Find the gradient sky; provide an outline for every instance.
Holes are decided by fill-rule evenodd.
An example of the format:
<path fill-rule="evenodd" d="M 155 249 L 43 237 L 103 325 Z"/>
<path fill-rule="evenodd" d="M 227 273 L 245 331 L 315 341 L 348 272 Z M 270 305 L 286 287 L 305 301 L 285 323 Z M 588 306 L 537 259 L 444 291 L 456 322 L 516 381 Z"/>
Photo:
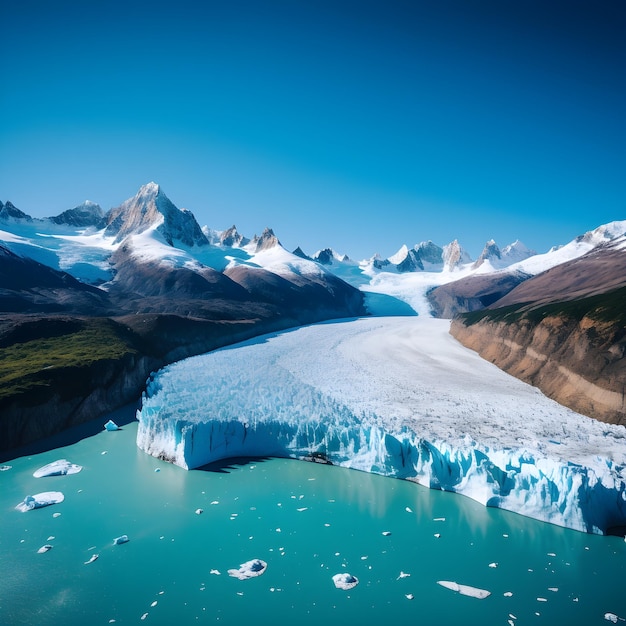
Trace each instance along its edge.
<path fill-rule="evenodd" d="M 55 215 L 89 198 L 108 210 L 134 194 L 141 185 L 154 179 L 177 206 L 191 209 L 200 223 L 220 230 L 234 224 L 248 237 L 270 225 L 289 250 L 299 245 L 309 254 L 328 245 L 358 260 L 430 239 L 441 245 L 457 238 L 475 258 L 488 238 L 503 246 L 517 238 L 540 252 L 606 222 L 626 218 L 626 2 L 559 0 L 310 1 L 286 0 L 199 2 L 37 1 L 1 2 L 2 48 L 0 55 L 0 198 L 35 216 Z"/>

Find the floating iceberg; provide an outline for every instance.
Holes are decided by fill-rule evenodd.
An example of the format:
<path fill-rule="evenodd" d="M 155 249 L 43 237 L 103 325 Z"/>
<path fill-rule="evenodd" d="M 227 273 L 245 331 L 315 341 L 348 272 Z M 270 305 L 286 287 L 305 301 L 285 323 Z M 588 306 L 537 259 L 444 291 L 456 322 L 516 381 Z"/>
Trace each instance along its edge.
<path fill-rule="evenodd" d="M 83 467 L 79 465 L 71 463 L 64 459 L 59 459 L 40 468 L 33 473 L 33 476 L 37 478 L 51 476 L 75 474 L 81 471 Z"/>
<path fill-rule="evenodd" d="M 15 507 L 18 510 L 24 512 L 62 502 L 64 499 L 64 494 L 61 492 L 52 491 L 50 492 L 44 492 L 33 495 L 27 495 L 23 501 Z"/>
<path fill-rule="evenodd" d="M 480 599 L 484 599 L 492 593 L 486 590 L 450 581 L 441 580 L 436 583 L 446 588 L 459 593 L 460 594 Z"/>
<path fill-rule="evenodd" d="M 93 554 L 88 560 L 84 562 L 85 565 L 88 564 L 92 563 L 99 558 L 99 555 L 97 554 Z"/>
<path fill-rule="evenodd" d="M 138 418 L 137 445 L 149 454 L 188 469 L 235 456 L 277 456 L 303 459 L 320 456 L 336 465 L 414 481 L 425 486 L 463 494 L 487 506 L 503 508 L 533 518 L 587 532 L 604 533 L 613 527 L 626 525 L 626 427 L 602 423 L 576 413 L 545 397 L 539 390 L 508 375 L 463 346 L 449 335 L 449 321 L 415 317 L 411 318 L 373 318 L 308 326 L 276 335 L 270 335 L 170 365 L 150 378 Z"/>
<path fill-rule="evenodd" d="M 53 546 L 49 544 L 45 544 L 47 545 L 44 545 L 37 550 L 37 553 L 44 553 L 52 549 L 53 547 Z"/>
<path fill-rule="evenodd" d="M 260 559 L 253 559 L 240 565 L 239 569 L 229 569 L 227 572 L 229 576 L 237 578 L 240 580 L 244 580 L 262 575 L 266 571 L 267 563 Z"/>
<path fill-rule="evenodd" d="M 124 534 L 114 539 L 113 542 L 114 545 L 120 545 L 125 543 L 129 541 L 129 537 L 128 536 Z"/>
<path fill-rule="evenodd" d="M 339 589 L 348 590 L 353 588 L 357 586 L 359 582 L 356 577 L 348 573 L 341 573 L 333 575 L 332 579 L 335 585 Z"/>
<path fill-rule="evenodd" d="M 114 431 L 119 430 L 119 426 L 114 422 L 112 420 L 108 420 L 104 426 L 104 429 L 108 431 Z"/>

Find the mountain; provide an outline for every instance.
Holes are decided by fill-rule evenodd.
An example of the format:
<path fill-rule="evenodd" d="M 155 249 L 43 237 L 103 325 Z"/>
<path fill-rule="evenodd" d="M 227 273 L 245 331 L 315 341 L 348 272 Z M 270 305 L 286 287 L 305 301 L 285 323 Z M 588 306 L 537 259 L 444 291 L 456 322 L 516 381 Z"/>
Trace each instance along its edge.
<path fill-rule="evenodd" d="M 222 232 L 219 236 L 219 241 L 220 245 L 230 247 L 245 247 L 251 241 L 245 237 L 238 232 L 236 227 L 234 224 L 232 227 Z"/>
<path fill-rule="evenodd" d="M 11 222 L 19 221 L 32 222 L 33 218 L 22 211 L 16 207 L 9 201 L 4 204 L 0 201 L 0 221 Z"/>
<path fill-rule="evenodd" d="M 66 225 L 81 228 L 85 228 L 89 227 L 100 228 L 104 227 L 104 210 L 97 204 L 88 200 L 73 209 L 66 210 L 57 216 L 47 218 L 52 222 L 59 225 Z"/>
<path fill-rule="evenodd" d="M 18 256 L 0 243 L 0 299 L 2 314 L 29 313 L 70 313 L 86 315 L 106 315 L 112 309 L 107 293 L 95 287 L 83 284 L 67 273 L 53 269 L 32 259 Z"/>
<path fill-rule="evenodd" d="M 331 248 L 326 248 L 318 251 L 313 255 L 312 259 L 319 263 L 323 265 L 331 266 L 334 263 L 343 263 L 351 261 L 347 255 L 342 255 L 338 253 Z"/>
<path fill-rule="evenodd" d="M 626 407 L 624 392 L 626 381 L 626 238 L 620 229 L 603 228 L 586 234 L 574 241 L 594 246 L 587 253 L 547 269 L 525 280 L 483 309 L 455 317 L 450 332 L 461 342 L 506 371 L 539 388 L 548 396 L 577 411 L 607 422 L 626 424 Z"/>
<path fill-rule="evenodd" d="M 271 228 L 266 228 L 260 237 L 254 236 L 249 245 L 251 250 L 256 253 L 270 249 L 276 246 L 281 246 L 280 242 Z"/>
<path fill-rule="evenodd" d="M 118 207 L 110 210 L 105 217 L 105 226 L 104 235 L 108 237 L 114 237 L 115 242 L 121 242 L 128 234 L 140 234 L 153 226 L 171 247 L 176 242 L 189 247 L 207 245 L 209 243 L 192 213 L 185 209 L 178 209 L 167 197 L 156 183 L 152 182 L 141 187 L 138 193 Z"/>
<path fill-rule="evenodd" d="M 471 262 L 471 259 L 468 253 L 464 250 L 456 239 L 454 241 L 443 247 L 442 257 L 443 261 L 444 269 L 449 270 L 454 270 L 464 264 Z"/>

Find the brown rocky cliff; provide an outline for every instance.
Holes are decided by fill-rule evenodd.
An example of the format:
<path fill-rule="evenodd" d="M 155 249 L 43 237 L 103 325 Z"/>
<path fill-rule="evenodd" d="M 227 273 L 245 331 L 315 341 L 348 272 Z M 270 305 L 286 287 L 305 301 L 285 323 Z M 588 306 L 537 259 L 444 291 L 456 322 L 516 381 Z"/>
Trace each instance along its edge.
<path fill-rule="evenodd" d="M 626 388 L 626 340 L 623 327 L 610 321 L 601 321 L 585 316 L 580 319 L 566 315 L 547 315 L 538 321 L 521 316 L 514 319 L 495 319 L 487 316 L 475 322 L 461 317 L 452 321 L 450 333 L 459 341 L 505 371 L 537 387 L 549 397 L 578 412 L 609 423 L 626 424 L 625 392 Z"/>

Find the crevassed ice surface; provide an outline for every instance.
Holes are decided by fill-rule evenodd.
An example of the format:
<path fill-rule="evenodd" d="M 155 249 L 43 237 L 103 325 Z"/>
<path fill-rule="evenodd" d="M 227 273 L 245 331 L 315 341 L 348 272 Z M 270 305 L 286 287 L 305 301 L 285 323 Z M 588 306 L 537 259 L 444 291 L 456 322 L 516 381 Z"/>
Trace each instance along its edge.
<path fill-rule="evenodd" d="M 304 458 L 319 454 L 338 465 L 415 481 L 433 488 L 457 492 L 485 504 L 582 531 L 602 533 L 615 526 L 626 525 L 626 495 L 624 471 L 626 460 L 626 428 L 604 424 L 576 413 L 545 397 L 539 390 L 512 377 L 465 348 L 449 335 L 449 321 L 413 316 L 409 318 L 375 318 L 315 325 L 261 338 L 172 364 L 150 379 L 140 412 L 137 445 L 148 453 L 188 469 L 229 457 L 262 455 Z"/>

